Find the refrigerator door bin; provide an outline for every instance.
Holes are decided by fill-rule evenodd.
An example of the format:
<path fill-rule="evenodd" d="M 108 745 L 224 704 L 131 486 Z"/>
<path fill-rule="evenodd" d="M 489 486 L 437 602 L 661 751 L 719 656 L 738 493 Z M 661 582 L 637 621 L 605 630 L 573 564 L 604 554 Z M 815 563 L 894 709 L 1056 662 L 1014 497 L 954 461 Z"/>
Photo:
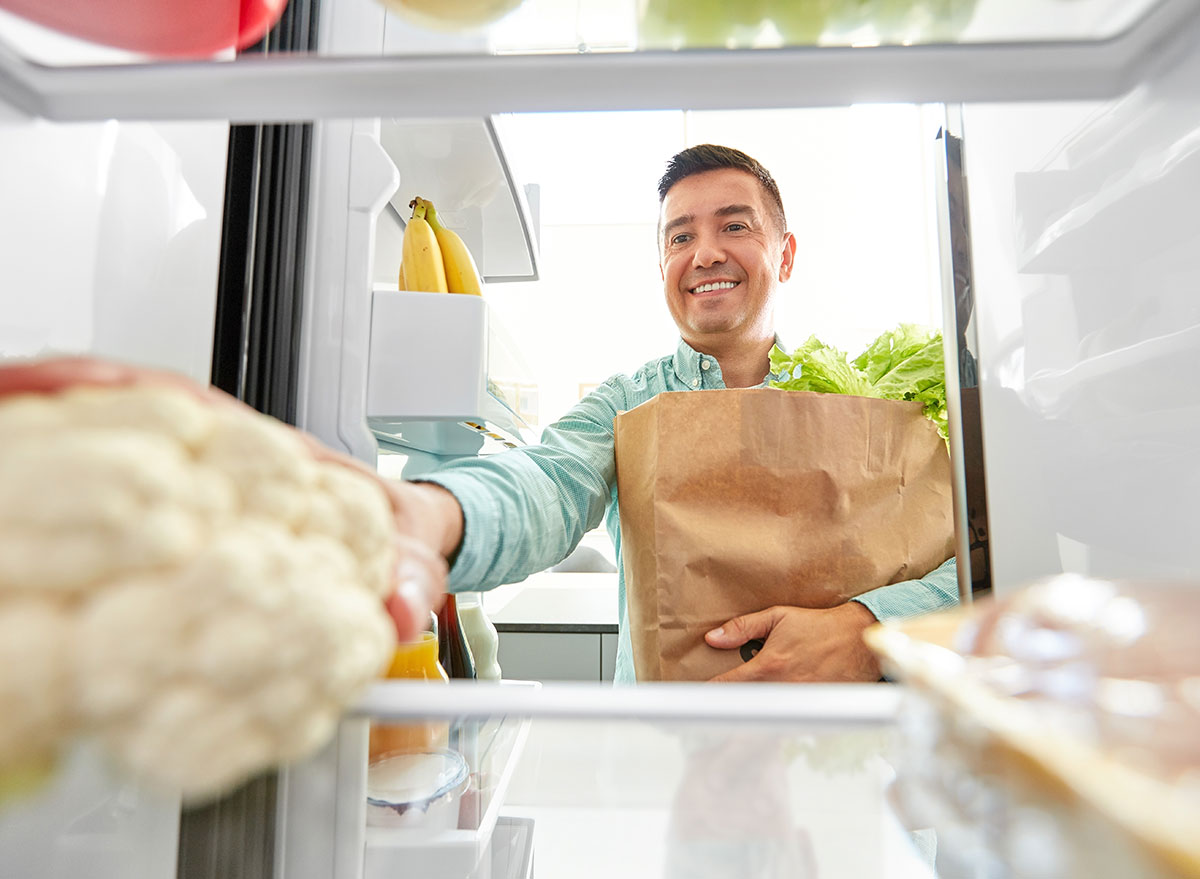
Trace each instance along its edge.
<path fill-rule="evenodd" d="M 498 819 L 493 835 L 487 858 L 480 863 L 471 879 L 533 879 L 533 848 L 534 818 L 502 816 Z"/>
<path fill-rule="evenodd" d="M 516 181 L 497 132 L 490 118 L 443 119 L 393 119 L 381 119 L 380 142 L 399 172 L 400 185 L 378 222 L 375 281 L 393 281 L 400 261 L 403 230 L 411 214 L 410 202 L 417 196 L 433 202 L 443 223 L 463 237 L 485 283 L 538 280 L 537 231 L 523 187 Z"/>
<path fill-rule="evenodd" d="M 513 715 L 496 715 L 484 718 L 463 718 L 452 724 L 451 747 L 460 752 L 467 761 L 470 781 L 460 800 L 458 828 L 429 834 L 411 830 L 367 826 L 363 879 L 405 879 L 409 877 L 449 877 L 488 876 L 494 854 L 490 850 L 494 837 L 504 825 L 500 812 L 515 769 L 521 758 L 530 727 L 530 718 Z M 541 686 L 538 682 L 504 681 L 496 688 L 509 692 L 518 689 L 535 690 Z M 502 848 L 509 852 L 514 846 L 511 832 L 500 839 Z"/>
<path fill-rule="evenodd" d="M 385 290 L 374 291 L 367 387 L 367 421 L 380 443 L 442 455 L 472 455 L 528 443 L 534 436 L 520 410 L 531 407 L 534 386 L 502 327 L 491 317 L 485 300 L 477 296 Z"/>

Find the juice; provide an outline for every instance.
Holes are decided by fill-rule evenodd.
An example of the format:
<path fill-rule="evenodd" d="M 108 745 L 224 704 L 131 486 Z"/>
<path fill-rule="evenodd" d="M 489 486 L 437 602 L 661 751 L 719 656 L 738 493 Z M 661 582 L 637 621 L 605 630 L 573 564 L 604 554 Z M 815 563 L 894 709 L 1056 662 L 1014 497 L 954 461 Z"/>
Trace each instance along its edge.
<path fill-rule="evenodd" d="M 387 754 L 409 752 L 422 752 L 446 748 L 449 737 L 448 722 L 372 723 L 370 728 L 369 755 L 372 762 Z M 448 677 L 437 661 L 438 643 L 437 636 L 430 632 L 423 632 L 417 640 L 397 645 L 390 665 L 385 676 L 389 678 L 421 679 L 433 683 L 447 683 Z"/>

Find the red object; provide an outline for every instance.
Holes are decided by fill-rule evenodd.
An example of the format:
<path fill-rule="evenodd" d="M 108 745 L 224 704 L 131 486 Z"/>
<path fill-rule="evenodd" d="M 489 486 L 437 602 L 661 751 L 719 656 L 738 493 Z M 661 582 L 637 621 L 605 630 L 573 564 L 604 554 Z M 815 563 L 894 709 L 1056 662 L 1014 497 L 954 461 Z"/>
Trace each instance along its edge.
<path fill-rule="evenodd" d="M 70 36 L 109 46 L 158 56 L 177 57 L 203 57 L 232 47 L 240 49 L 258 42 L 280 18 L 288 0 L 125 0 L 0 0 L 0 8 Z"/>
<path fill-rule="evenodd" d="M 448 594 L 438 614 L 439 661 L 450 678 L 476 679 L 475 665 L 464 633 L 461 627 L 454 594 Z"/>

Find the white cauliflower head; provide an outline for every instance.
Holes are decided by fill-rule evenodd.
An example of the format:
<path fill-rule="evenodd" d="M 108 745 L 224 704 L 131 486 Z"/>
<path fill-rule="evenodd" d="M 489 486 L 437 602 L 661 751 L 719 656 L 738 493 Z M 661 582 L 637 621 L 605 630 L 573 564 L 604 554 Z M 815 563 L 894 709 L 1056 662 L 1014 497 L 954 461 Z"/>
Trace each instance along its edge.
<path fill-rule="evenodd" d="M 170 786 L 192 800 L 217 794 L 265 768 L 308 755 L 329 738 L 343 708 L 385 667 L 396 637 L 383 605 L 394 561 L 391 505 L 379 484 L 346 466 L 318 460 L 295 432 L 244 407 L 208 404 L 186 391 L 161 384 L 112 388 L 82 387 L 53 395 L 26 394 L 0 400 L 0 669 L 0 770 L 41 758 L 72 734 L 99 737 L 121 765 L 154 783 Z"/>

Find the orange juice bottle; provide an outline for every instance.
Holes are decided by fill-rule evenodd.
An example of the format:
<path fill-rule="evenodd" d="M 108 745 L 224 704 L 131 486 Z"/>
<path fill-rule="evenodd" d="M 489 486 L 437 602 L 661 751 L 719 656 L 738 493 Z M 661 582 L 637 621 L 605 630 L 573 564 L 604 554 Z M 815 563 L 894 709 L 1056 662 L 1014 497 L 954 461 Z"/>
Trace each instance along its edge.
<path fill-rule="evenodd" d="M 403 752 L 421 752 L 446 748 L 449 737 L 448 722 L 397 723 L 375 722 L 370 727 L 369 757 L 372 762 L 388 754 Z M 447 683 L 448 676 L 438 661 L 438 636 L 431 632 L 422 632 L 417 640 L 398 644 L 385 677 L 418 679 L 437 684 Z"/>

